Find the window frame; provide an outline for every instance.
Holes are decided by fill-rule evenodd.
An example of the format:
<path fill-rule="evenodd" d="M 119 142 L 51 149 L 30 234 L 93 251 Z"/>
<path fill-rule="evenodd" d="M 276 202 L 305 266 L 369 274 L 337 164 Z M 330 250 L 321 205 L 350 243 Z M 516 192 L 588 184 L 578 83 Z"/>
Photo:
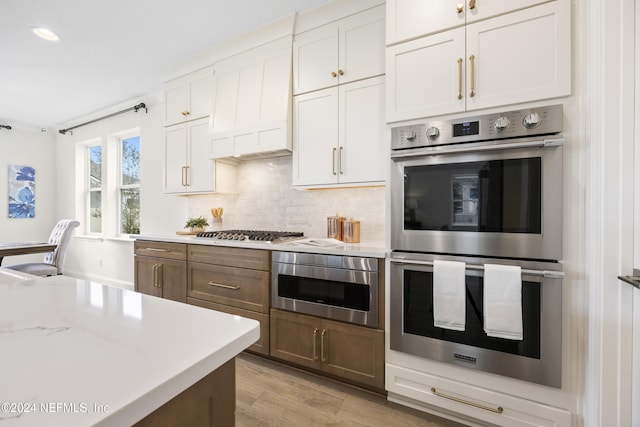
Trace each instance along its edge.
<path fill-rule="evenodd" d="M 84 186 L 85 200 L 83 216 L 87 224 L 85 230 L 88 235 L 97 236 L 102 236 L 104 232 L 104 224 L 103 220 L 104 216 L 105 186 L 105 167 L 106 159 L 104 145 L 101 139 L 95 139 L 85 143 L 85 157 L 84 161 L 86 172 L 84 175 Z M 101 156 L 100 171 L 100 187 L 92 187 L 91 182 L 92 177 L 91 172 L 91 152 L 94 147 L 99 147 Z M 93 231 L 91 226 L 92 222 L 92 207 L 91 203 L 92 193 L 100 192 L 100 231 Z"/>

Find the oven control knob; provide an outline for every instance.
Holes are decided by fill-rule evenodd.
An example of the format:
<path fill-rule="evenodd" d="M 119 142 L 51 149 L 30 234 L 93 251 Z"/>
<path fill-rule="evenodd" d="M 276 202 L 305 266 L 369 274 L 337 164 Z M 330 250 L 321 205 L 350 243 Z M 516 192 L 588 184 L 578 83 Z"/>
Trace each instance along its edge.
<path fill-rule="evenodd" d="M 429 140 L 435 140 L 439 137 L 440 133 L 439 129 L 437 127 L 433 126 L 431 127 L 429 127 L 426 131 L 426 135 Z"/>
<path fill-rule="evenodd" d="M 408 141 L 412 141 L 415 140 L 416 136 L 416 134 L 415 130 L 412 129 L 410 130 L 405 131 L 404 138 L 404 139 Z"/>
<path fill-rule="evenodd" d="M 494 123 L 494 127 L 496 131 L 501 132 L 508 128 L 510 124 L 510 122 L 508 118 L 504 116 L 501 116 L 496 119 Z"/>
<path fill-rule="evenodd" d="M 535 112 L 534 112 L 527 114 L 523 119 L 523 124 L 527 129 L 531 129 L 537 127 L 541 122 L 541 120 L 539 114 Z"/>

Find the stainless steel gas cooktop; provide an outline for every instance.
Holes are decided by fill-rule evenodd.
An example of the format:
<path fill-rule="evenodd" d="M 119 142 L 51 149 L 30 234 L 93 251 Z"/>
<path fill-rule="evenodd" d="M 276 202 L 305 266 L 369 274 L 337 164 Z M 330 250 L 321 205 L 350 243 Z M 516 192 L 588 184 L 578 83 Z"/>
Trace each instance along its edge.
<path fill-rule="evenodd" d="M 249 241 L 269 243 L 280 243 L 300 239 L 304 237 L 304 233 L 300 232 L 282 231 L 245 230 L 223 230 L 221 231 L 207 231 L 198 233 L 195 237 L 209 238 L 218 240 Z"/>

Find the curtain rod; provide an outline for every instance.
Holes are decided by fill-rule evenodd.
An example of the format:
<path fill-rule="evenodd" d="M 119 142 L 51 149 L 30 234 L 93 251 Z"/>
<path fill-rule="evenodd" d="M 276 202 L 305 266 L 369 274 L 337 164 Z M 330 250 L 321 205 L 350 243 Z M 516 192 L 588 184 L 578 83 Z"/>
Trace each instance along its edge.
<path fill-rule="evenodd" d="M 137 113 L 139 109 L 145 109 L 145 113 L 149 112 L 144 102 L 134 106 L 102 117 L 94 119 L 90 121 L 65 129 L 59 130 L 59 133 L 63 135 L 79 127 L 86 125 L 108 118 L 133 110 Z"/>

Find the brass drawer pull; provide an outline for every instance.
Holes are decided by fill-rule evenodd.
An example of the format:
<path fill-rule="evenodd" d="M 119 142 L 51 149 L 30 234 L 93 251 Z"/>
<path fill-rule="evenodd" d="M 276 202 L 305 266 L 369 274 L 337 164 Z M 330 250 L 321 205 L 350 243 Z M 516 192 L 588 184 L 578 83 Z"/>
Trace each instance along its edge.
<path fill-rule="evenodd" d="M 470 79 L 471 91 L 469 96 L 474 98 L 475 94 L 475 57 L 474 55 L 470 55 L 469 59 L 471 68 Z"/>
<path fill-rule="evenodd" d="M 147 247 L 143 250 L 158 252 L 170 252 L 170 250 L 168 249 L 163 249 Z"/>
<path fill-rule="evenodd" d="M 326 363 L 327 361 L 325 354 L 325 336 L 327 332 L 326 328 L 325 330 L 324 328 L 321 333 L 321 347 L 322 363 Z"/>
<path fill-rule="evenodd" d="M 228 285 L 212 282 L 214 281 L 210 281 L 208 284 L 212 286 L 228 289 L 235 290 L 241 289 L 239 285 Z"/>
<path fill-rule="evenodd" d="M 315 328 L 313 332 L 313 361 L 318 360 L 317 351 L 317 338 L 318 328 Z"/>
<path fill-rule="evenodd" d="M 469 401 L 445 394 L 438 392 L 433 386 L 430 391 L 437 396 L 458 402 L 464 404 L 469 405 L 481 409 L 500 414 L 503 413 L 503 408 L 500 406 L 496 408 L 491 407 L 477 403 Z"/>
<path fill-rule="evenodd" d="M 458 100 L 460 100 L 463 98 L 462 91 L 462 67 L 463 59 L 459 57 L 458 62 Z"/>

